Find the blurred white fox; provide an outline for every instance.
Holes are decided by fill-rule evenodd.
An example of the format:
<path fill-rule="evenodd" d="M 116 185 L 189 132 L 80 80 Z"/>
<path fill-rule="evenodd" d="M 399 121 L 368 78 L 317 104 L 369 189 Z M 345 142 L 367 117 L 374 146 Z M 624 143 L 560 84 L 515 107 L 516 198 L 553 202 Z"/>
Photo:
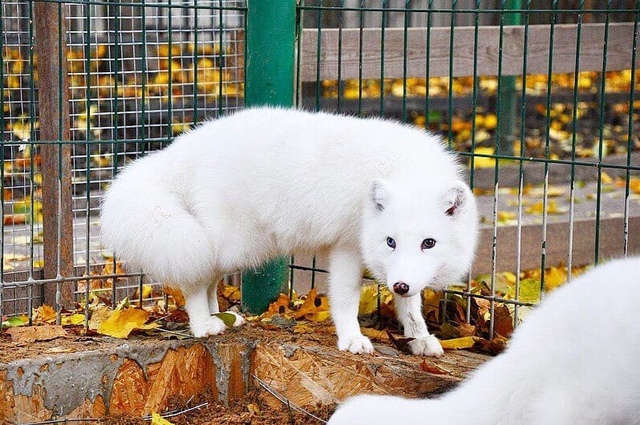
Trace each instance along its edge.
<path fill-rule="evenodd" d="M 640 306 L 640 257 L 624 260 L 615 260 L 596 268 L 553 292 L 535 309 L 515 332 L 507 350 L 478 369 L 476 373 L 457 388 L 437 399 L 421 400 L 387 396 L 363 395 L 355 397 L 342 404 L 329 421 L 330 425 L 422 424 L 437 425 L 471 424 L 480 425 L 567 425 L 640 424 L 640 327 L 636 321 Z"/>

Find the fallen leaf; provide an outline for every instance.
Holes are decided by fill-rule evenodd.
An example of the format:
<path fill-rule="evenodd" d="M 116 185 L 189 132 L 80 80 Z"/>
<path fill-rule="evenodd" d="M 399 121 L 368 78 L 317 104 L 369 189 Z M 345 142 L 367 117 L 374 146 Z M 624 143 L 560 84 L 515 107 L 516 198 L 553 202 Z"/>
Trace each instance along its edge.
<path fill-rule="evenodd" d="M 510 337 L 514 330 L 514 325 L 512 315 L 511 317 L 511 312 L 507 306 L 503 304 L 496 304 L 494 308 L 494 314 L 493 318 L 494 324 L 494 329 L 497 334 L 506 338 Z"/>
<path fill-rule="evenodd" d="M 57 314 L 55 310 L 50 306 L 45 304 L 37 308 L 34 312 L 33 318 L 33 322 L 37 324 L 42 323 L 53 323 L 56 319 Z"/>
<path fill-rule="evenodd" d="M 231 302 L 239 302 L 241 298 L 241 293 L 240 288 L 230 285 L 221 285 L 221 291 L 220 291 L 222 296 Z"/>
<path fill-rule="evenodd" d="M 498 211 L 497 216 L 497 223 L 499 224 L 506 225 L 517 224 L 517 214 L 513 212 L 505 211 Z"/>
<path fill-rule="evenodd" d="M 614 182 L 613 178 L 603 171 L 601 174 L 600 179 L 602 184 L 611 184 Z"/>
<path fill-rule="evenodd" d="M 545 270 L 544 276 L 545 282 L 545 290 L 550 291 L 564 284 L 567 280 L 567 270 L 563 267 L 553 267 L 553 266 Z"/>
<path fill-rule="evenodd" d="M 559 207 L 555 200 L 548 200 L 546 207 L 546 212 L 549 214 L 562 214 L 566 213 L 569 209 Z M 526 212 L 530 214 L 542 214 L 544 209 L 544 201 L 540 201 L 526 208 Z"/>
<path fill-rule="evenodd" d="M 455 350 L 460 349 L 467 349 L 472 347 L 480 338 L 472 336 L 464 336 L 466 337 L 453 338 L 455 339 L 442 340 L 440 341 L 443 349 Z"/>
<path fill-rule="evenodd" d="M 436 365 L 429 362 L 425 359 L 420 365 L 420 369 L 431 374 L 446 375 L 450 374 L 450 371 L 448 371 Z"/>
<path fill-rule="evenodd" d="M 164 291 L 166 294 L 174 299 L 176 306 L 181 307 L 185 305 L 185 299 L 181 291 L 177 288 L 173 287 L 165 286 Z"/>
<path fill-rule="evenodd" d="M 415 339 L 413 338 L 399 337 L 395 335 L 387 330 L 386 331 L 386 332 L 390 340 L 395 347 L 400 350 L 406 350 L 409 342 L 413 341 Z"/>
<path fill-rule="evenodd" d="M 314 288 L 309 292 L 300 308 L 294 312 L 294 318 L 299 319 L 304 318 L 311 321 L 317 322 L 326 320 L 330 317 L 329 310 L 329 304 L 327 296 L 321 296 L 317 294 L 317 290 Z"/>
<path fill-rule="evenodd" d="M 490 341 L 482 338 L 478 339 L 474 345 L 473 348 L 478 351 L 484 353 L 495 355 L 499 354 L 506 349 L 508 340 L 500 336 L 496 336 L 493 340 Z"/>
<path fill-rule="evenodd" d="M 372 328 L 361 328 L 361 330 L 362 334 L 372 339 L 380 341 L 389 341 L 389 334 L 387 331 L 383 330 L 379 330 Z"/>
<path fill-rule="evenodd" d="M 159 414 L 154 411 L 152 411 L 151 416 L 151 425 L 173 425 L 173 423 L 165 419 Z"/>
<path fill-rule="evenodd" d="M 378 290 L 377 285 L 367 285 L 362 287 L 360 296 L 359 305 L 359 315 L 366 315 L 374 313 L 378 307 Z"/>
<path fill-rule="evenodd" d="M 224 324 L 228 327 L 233 327 L 237 318 L 234 314 L 226 312 L 222 312 L 218 313 L 212 314 L 212 316 L 216 317 L 223 321 Z"/>
<path fill-rule="evenodd" d="M 495 159 L 490 157 L 477 156 L 474 160 L 474 168 L 488 168 L 495 167 Z M 495 148 L 491 147 L 477 147 L 474 151 L 474 155 L 495 155 Z"/>
<path fill-rule="evenodd" d="M 25 316 L 15 316 L 17 317 L 13 317 L 7 318 L 8 319 L 2 321 L 2 326 L 3 328 L 8 327 L 12 327 L 23 326 L 27 324 L 29 319 Z"/>
<path fill-rule="evenodd" d="M 250 403 L 246 406 L 248 411 L 252 414 L 260 414 L 261 412 L 259 405 L 255 403 Z"/>
<path fill-rule="evenodd" d="M 101 323 L 97 329 L 98 333 L 117 338 L 127 338 L 133 330 L 146 330 L 158 328 L 159 324 L 155 323 L 145 324 L 150 314 L 146 311 L 138 308 L 129 307 L 124 309 L 117 309 L 111 314 L 109 318 Z"/>
<path fill-rule="evenodd" d="M 62 326 L 52 325 L 43 325 L 41 326 L 13 327 L 6 330 L 6 333 L 10 335 L 13 342 L 24 343 L 32 343 L 38 341 L 47 341 L 62 337 L 66 337 L 66 333 Z"/>
<path fill-rule="evenodd" d="M 61 324 L 64 326 L 74 325 L 78 325 L 84 323 L 85 319 L 85 315 L 80 313 L 76 313 L 68 316 L 63 316 L 61 319 Z"/>

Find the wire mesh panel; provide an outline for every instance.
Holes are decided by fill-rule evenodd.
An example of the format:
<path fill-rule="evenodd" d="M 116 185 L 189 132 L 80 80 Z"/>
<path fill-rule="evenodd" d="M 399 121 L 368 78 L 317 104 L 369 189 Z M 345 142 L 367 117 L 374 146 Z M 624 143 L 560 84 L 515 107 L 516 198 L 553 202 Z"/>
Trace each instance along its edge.
<path fill-rule="evenodd" d="M 522 316 L 521 307 L 535 305 L 544 294 L 577 273 L 586 265 L 640 250 L 640 205 L 638 201 L 639 144 L 636 57 L 639 3 L 635 1 L 395 1 L 305 0 L 300 6 L 305 24 L 299 43 L 299 103 L 305 107 L 366 115 L 394 117 L 442 135 L 469 167 L 469 179 L 480 204 L 482 227 L 479 250 L 468 282 L 453 283 L 446 297 L 426 294 L 425 316 L 447 336 L 464 334 L 471 323 L 482 336 L 508 336 Z M 305 260 L 303 268 L 314 268 Z"/>
<path fill-rule="evenodd" d="M 59 36 L 64 43 L 70 111 L 67 124 L 70 131 L 71 161 L 72 202 L 62 206 L 73 210 L 73 228 L 61 232 L 73 231 L 73 276 L 59 276 L 58 281 L 72 281 L 80 292 L 114 286 L 114 279 L 81 280 L 84 275 L 124 273 L 102 246 L 99 239 L 99 204 L 103 191 L 125 163 L 149 151 L 160 148 L 197 123 L 242 107 L 244 84 L 244 2 L 235 0 L 200 0 L 196 2 L 142 2 L 123 5 L 111 2 L 60 3 L 66 15 L 66 33 Z M 33 24 L 33 2 L 7 0 L 0 5 L 1 51 L 0 74 L 3 90 L 1 99 L 2 157 L 2 205 L 3 213 L 1 314 L 30 313 L 33 305 L 42 302 L 42 288 L 53 284 L 43 278 L 43 214 L 55 214 L 55 209 L 43 208 L 41 190 L 42 174 L 40 147 L 45 141 L 40 140 L 38 90 L 56 90 L 56 86 L 38 80 L 38 58 L 33 52 L 33 42 L 38 36 Z M 134 279 L 132 288 L 127 290 L 124 279 L 118 279 L 118 287 L 125 288 L 117 298 L 127 295 L 141 294 L 140 279 Z"/>

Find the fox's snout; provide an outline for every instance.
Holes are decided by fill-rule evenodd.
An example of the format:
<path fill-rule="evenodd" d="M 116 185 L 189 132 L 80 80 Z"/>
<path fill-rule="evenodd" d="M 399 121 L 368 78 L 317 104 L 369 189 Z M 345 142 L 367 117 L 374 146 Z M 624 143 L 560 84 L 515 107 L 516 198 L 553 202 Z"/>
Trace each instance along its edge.
<path fill-rule="evenodd" d="M 393 292 L 399 295 L 404 295 L 408 293 L 410 289 L 409 285 L 404 282 L 397 282 L 393 284 Z"/>

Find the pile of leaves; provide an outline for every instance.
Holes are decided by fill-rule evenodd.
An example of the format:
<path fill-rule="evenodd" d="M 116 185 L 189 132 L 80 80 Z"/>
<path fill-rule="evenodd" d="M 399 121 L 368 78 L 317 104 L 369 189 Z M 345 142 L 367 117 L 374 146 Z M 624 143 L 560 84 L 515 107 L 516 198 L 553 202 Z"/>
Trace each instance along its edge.
<path fill-rule="evenodd" d="M 117 286 L 112 278 L 106 279 L 95 275 L 79 282 L 79 293 L 89 292 L 88 301 L 76 304 L 76 310 L 56 312 L 51 306 L 43 305 L 34 310 L 31 316 L 2 317 L 2 326 L 14 341 L 24 343 L 50 340 L 69 334 L 81 336 L 102 335 L 117 338 L 127 338 L 133 333 L 175 338 L 189 338 L 186 313 L 183 308 L 185 300 L 179 290 L 164 287 L 166 296 L 159 296 L 160 289 L 156 286 L 144 284 L 141 292 L 125 298 L 113 305 L 113 288 Z M 542 273 L 538 270 L 523 271 L 519 277 L 510 272 L 478 276 L 467 285 L 452 285 L 446 293 L 425 290 L 423 313 L 431 330 L 444 341 L 445 348 L 478 348 L 479 341 L 487 345 L 490 335 L 499 340 L 508 338 L 530 308 L 540 300 L 542 291 L 551 291 L 565 282 L 569 275 L 565 266 L 549 267 Z M 299 297 L 295 292 L 280 295 L 263 314 L 247 318 L 250 324 L 267 329 L 298 333 L 312 333 L 319 329 L 312 324 L 329 323 L 329 299 L 312 288 L 308 295 Z M 359 316 L 364 334 L 376 341 L 404 350 L 408 341 L 400 335 L 391 292 L 383 285 L 372 284 L 362 287 L 359 309 Z M 222 311 L 237 307 L 240 302 L 240 290 L 235 286 L 220 284 L 218 293 Z M 104 266 L 101 274 L 110 275 L 123 272 L 120 264 L 112 262 Z M 229 325 L 233 324 L 235 317 L 227 313 L 220 313 L 219 317 Z M 577 267 L 572 270 L 572 276 L 581 273 L 585 267 Z M 490 313 L 492 308 L 490 299 L 495 296 L 498 300 L 493 304 L 493 317 Z M 508 300 L 516 300 L 519 304 L 518 309 Z M 331 326 L 325 326 L 328 332 L 335 332 Z M 500 350 L 494 347 L 487 350 L 495 352 Z"/>
<path fill-rule="evenodd" d="M 636 136 L 640 119 L 640 102 L 629 103 L 629 92 L 640 89 L 640 73 L 632 74 L 631 69 L 604 73 L 582 72 L 576 74 L 528 75 L 525 81 L 519 76 L 515 81 L 515 95 L 520 96 L 524 90 L 526 98 L 526 121 L 521 123 L 519 112 L 516 116 L 514 140 L 507 150 L 518 156 L 555 159 L 572 157 L 583 158 L 621 154 L 640 149 L 640 140 Z M 502 90 L 497 77 L 480 75 L 475 82 L 471 77 L 450 78 L 446 77 L 419 78 L 374 80 L 351 80 L 341 83 L 327 80 L 322 83 L 322 97 L 332 99 L 378 99 L 382 96 L 388 99 L 429 99 L 429 115 L 424 114 L 425 102 L 417 110 L 414 103 L 408 103 L 409 117 L 413 124 L 450 137 L 455 150 L 465 152 L 481 149 L 478 153 L 495 154 L 496 138 L 497 113 L 496 109 L 498 90 Z M 448 102 L 438 102 L 450 96 L 454 99 L 475 98 L 477 107 L 455 107 L 450 117 Z M 604 104 L 600 105 L 600 92 L 604 86 Z M 524 141 L 520 136 L 520 125 L 524 126 Z M 574 108 L 574 90 L 578 100 Z M 605 108 L 602 118 L 600 108 Z M 632 119 L 631 132 L 628 124 Z"/>

